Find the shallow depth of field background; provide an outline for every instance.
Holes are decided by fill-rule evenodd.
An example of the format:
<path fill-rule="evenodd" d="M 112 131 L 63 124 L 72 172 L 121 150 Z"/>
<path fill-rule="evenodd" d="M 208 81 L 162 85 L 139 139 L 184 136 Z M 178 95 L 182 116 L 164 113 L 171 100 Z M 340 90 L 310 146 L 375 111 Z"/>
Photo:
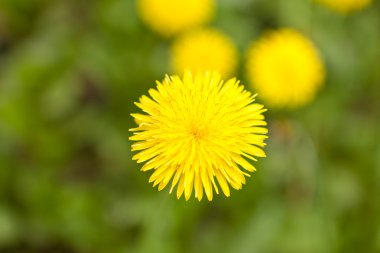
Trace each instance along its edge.
<path fill-rule="evenodd" d="M 170 39 L 164 39 L 145 26 L 138 18 L 133 0 L 63 1 L 35 0 L 0 0 L 0 253 L 56 252 L 61 253 L 194 252 L 235 252 L 380 252 L 380 3 L 376 1 L 370 8 L 345 16 L 305 0 L 224 0 L 218 2 L 217 15 L 211 25 L 220 29 L 230 36 L 239 48 L 240 66 L 236 76 L 247 84 L 244 68 L 244 54 L 250 43 L 269 28 L 292 27 L 311 37 L 323 55 L 327 70 L 327 81 L 312 104 L 297 110 L 270 110 L 266 113 L 270 131 L 266 152 L 269 157 L 259 160 L 256 171 L 241 191 L 232 191 L 232 197 L 216 196 L 212 202 L 180 199 L 168 194 L 168 189 L 159 192 L 148 184 L 149 173 L 142 173 L 131 157 L 128 129 L 134 126 L 130 113 L 139 111 L 133 103 L 170 70 L 168 66 Z"/>

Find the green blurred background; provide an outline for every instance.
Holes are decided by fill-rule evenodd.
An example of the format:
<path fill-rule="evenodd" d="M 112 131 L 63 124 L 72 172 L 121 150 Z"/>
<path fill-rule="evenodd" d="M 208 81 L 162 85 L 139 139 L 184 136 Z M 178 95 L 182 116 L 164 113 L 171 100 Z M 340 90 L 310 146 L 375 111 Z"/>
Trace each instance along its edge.
<path fill-rule="evenodd" d="M 266 113 L 271 134 L 266 149 L 268 156 L 257 164 L 258 170 L 241 191 L 233 191 L 231 197 L 217 196 L 214 201 L 178 200 L 166 190 L 159 192 L 148 184 L 149 173 L 139 172 L 139 165 L 132 161 L 128 131 L 134 124 L 129 114 L 139 110 L 132 104 L 168 72 L 170 39 L 165 39 L 152 32 L 138 19 L 134 0 L 0 0 L 0 253 L 47 252 L 78 253 L 169 252 L 380 252 L 380 3 L 375 1 L 371 7 L 354 14 L 343 16 L 307 0 L 218 0 L 217 16 L 211 25 L 222 30 L 234 40 L 240 50 L 241 62 L 237 77 L 246 83 L 244 72 L 244 53 L 252 40 L 257 39 L 267 28 L 292 27 L 312 37 L 324 57 L 328 74 L 326 84 L 312 104 L 295 111 L 270 110 Z"/>

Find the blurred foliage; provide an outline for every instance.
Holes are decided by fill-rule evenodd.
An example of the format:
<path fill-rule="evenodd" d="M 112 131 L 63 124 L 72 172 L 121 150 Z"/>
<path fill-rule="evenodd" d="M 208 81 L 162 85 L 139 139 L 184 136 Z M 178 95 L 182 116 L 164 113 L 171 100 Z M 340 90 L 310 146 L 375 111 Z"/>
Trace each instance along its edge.
<path fill-rule="evenodd" d="M 0 252 L 114 252 L 316 252 L 380 252 L 380 5 L 378 1 L 364 11 L 344 16 L 305 0 L 219 0 L 216 18 L 212 25 L 228 34 L 239 47 L 241 62 L 238 77 L 244 82 L 244 54 L 250 42 L 269 28 L 292 27 L 310 36 L 322 51 L 328 72 L 328 80 L 314 103 L 297 111 L 269 111 L 267 115 L 270 131 L 268 158 L 262 160 L 242 191 L 234 191 L 229 199 L 219 195 L 213 202 L 178 200 L 166 190 L 159 192 L 147 184 L 149 173 L 141 173 L 131 157 L 128 129 L 134 125 L 129 114 L 138 110 L 133 103 L 169 71 L 168 57 L 171 40 L 163 39 L 145 27 L 138 18 L 134 0 L 61 1 L 35 0 L 0 0 Z"/>

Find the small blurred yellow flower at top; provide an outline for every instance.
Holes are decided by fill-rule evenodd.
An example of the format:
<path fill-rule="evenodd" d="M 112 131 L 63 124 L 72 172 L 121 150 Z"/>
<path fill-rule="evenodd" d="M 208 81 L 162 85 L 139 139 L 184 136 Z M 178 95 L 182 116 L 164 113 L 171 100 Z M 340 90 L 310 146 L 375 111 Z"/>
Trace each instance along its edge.
<path fill-rule="evenodd" d="M 292 108 L 302 106 L 313 100 L 318 89 L 323 83 L 325 76 L 325 71 L 323 62 L 314 44 L 300 33 L 291 29 L 281 29 L 269 32 L 251 46 L 248 53 L 247 66 L 247 75 L 252 85 L 260 95 L 260 97 L 268 103 L 268 106 L 280 108 L 285 107 Z"/>
<path fill-rule="evenodd" d="M 174 42 L 171 49 L 171 68 L 176 73 L 184 73 L 185 70 L 190 70 L 195 72 L 200 71 L 208 71 L 206 70 L 218 71 L 223 77 L 227 77 L 233 74 L 236 68 L 238 55 L 237 50 L 232 40 L 220 31 L 213 29 L 202 29 L 193 31 L 184 34 L 176 40 Z"/>
<path fill-rule="evenodd" d="M 155 31 L 166 37 L 172 36 L 191 28 L 203 25 L 210 21 L 214 15 L 215 9 L 215 4 L 214 0 L 137 0 L 137 4 L 140 15 L 143 21 Z"/>
<path fill-rule="evenodd" d="M 219 193 L 219 186 L 226 197 L 230 195 L 230 187 L 240 190 L 246 181 L 245 177 L 250 177 L 249 172 L 254 172 L 255 168 L 248 160 L 256 161 L 256 157 L 265 157 L 264 149 L 267 130 L 263 114 L 266 110 L 263 105 L 254 103 L 256 95 L 249 92 L 234 78 L 223 81 L 217 72 L 208 72 L 193 74 L 187 71 L 182 78 L 178 76 L 166 76 L 163 82 L 157 82 L 157 88 L 149 90 L 150 97 L 142 96 L 139 102 L 135 103 L 144 113 L 132 114 L 138 126 L 129 130 L 135 133 L 129 139 L 136 142 L 132 145 L 132 151 L 139 152 L 132 158 L 139 163 L 146 163 L 142 166 L 141 171 L 152 171 L 149 181 L 161 191 L 171 182 L 170 194 L 176 186 L 176 195 L 179 199 L 183 194 L 187 201 L 193 193 L 200 202 L 205 193 L 208 200 L 213 200 L 213 192 Z"/>
<path fill-rule="evenodd" d="M 339 12 L 344 14 L 355 11 L 360 10 L 366 7 L 371 4 L 372 0 L 314 0 L 316 1 Z"/>

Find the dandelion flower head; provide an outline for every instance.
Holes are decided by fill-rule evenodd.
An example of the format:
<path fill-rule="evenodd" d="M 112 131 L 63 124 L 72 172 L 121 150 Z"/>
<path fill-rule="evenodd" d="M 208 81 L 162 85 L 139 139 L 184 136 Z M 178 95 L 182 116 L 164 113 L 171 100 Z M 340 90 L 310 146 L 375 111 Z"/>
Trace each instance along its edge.
<path fill-rule="evenodd" d="M 176 76 L 168 76 L 161 82 L 157 82 L 157 89 L 149 89 L 150 97 L 142 96 L 139 102 L 135 103 L 145 114 L 132 114 L 138 126 L 130 130 L 135 133 L 129 138 L 135 142 L 132 146 L 132 151 L 139 151 L 133 158 L 138 163 L 145 163 L 142 167 L 141 171 L 152 171 L 149 181 L 161 191 L 171 182 L 170 194 L 176 186 L 177 199 L 183 195 L 187 201 L 193 193 L 200 202 L 205 192 L 208 200 L 212 200 L 214 191 L 219 194 L 219 186 L 226 196 L 230 196 L 230 187 L 239 190 L 245 182 L 245 176 L 249 176 L 248 172 L 256 171 L 248 160 L 256 161 L 256 157 L 264 157 L 265 153 L 262 149 L 265 145 L 264 141 L 267 137 L 266 122 L 262 113 L 266 111 L 262 104 L 253 103 L 256 98 L 234 79 L 223 82 L 219 74 L 215 72 L 207 72 L 194 75 L 190 72 L 185 72 L 183 78 Z"/>
<path fill-rule="evenodd" d="M 231 39 L 218 30 L 212 29 L 202 29 L 186 33 L 175 41 L 171 49 L 171 66 L 175 73 L 182 73 L 186 70 L 197 71 L 205 71 L 210 70 L 217 71 L 222 74 L 223 77 L 231 75 L 235 71 L 237 63 L 237 50 Z"/>
<path fill-rule="evenodd" d="M 313 100 L 318 89 L 324 81 L 325 72 L 323 63 L 316 48 L 310 40 L 298 32 L 290 29 L 282 29 L 270 32 L 265 35 L 250 47 L 247 58 L 247 74 L 250 81 L 259 94 L 261 98 L 267 102 L 269 106 L 280 108 L 285 107 L 292 108 L 302 106 Z"/>
<path fill-rule="evenodd" d="M 155 31 L 164 36 L 172 36 L 185 30 L 205 24 L 213 17 L 215 10 L 215 5 L 214 0 L 139 0 L 137 1 L 139 13 L 143 21 Z"/>
<path fill-rule="evenodd" d="M 355 11 L 360 10 L 366 7 L 371 4 L 372 0 L 315 0 L 318 2 L 328 7 L 341 13 L 349 13 Z"/>

